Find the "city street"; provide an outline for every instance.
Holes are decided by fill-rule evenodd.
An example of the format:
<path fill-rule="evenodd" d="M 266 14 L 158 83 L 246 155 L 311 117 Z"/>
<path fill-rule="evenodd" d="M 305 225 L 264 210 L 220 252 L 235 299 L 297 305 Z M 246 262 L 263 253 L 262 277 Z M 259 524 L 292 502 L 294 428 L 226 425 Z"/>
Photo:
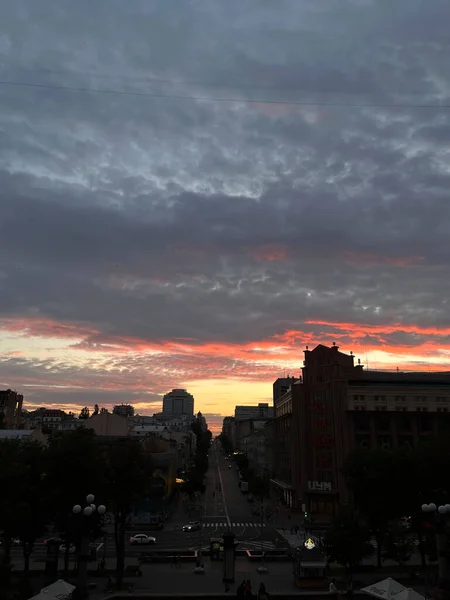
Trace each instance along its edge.
<path fill-rule="evenodd" d="M 157 538 L 156 544 L 139 546 L 131 545 L 128 540 L 134 535 L 141 532 L 135 529 L 127 531 L 126 554 L 128 558 L 137 557 L 141 554 L 159 550 L 185 550 L 209 549 L 211 538 L 220 537 L 230 526 L 239 544 L 238 549 L 256 550 L 262 549 L 288 548 L 289 544 L 277 531 L 273 523 L 261 522 L 261 518 L 252 514 L 254 504 L 248 503 L 248 496 L 240 491 L 238 474 L 235 462 L 231 460 L 226 460 L 220 442 L 214 442 L 211 447 L 209 458 L 209 469 L 206 476 L 206 490 L 198 509 L 189 515 L 185 505 L 180 501 L 170 521 L 166 523 L 163 530 L 147 533 Z M 98 557 L 115 558 L 114 539 L 110 525 L 106 537 L 97 541 Z M 46 555 L 46 547 L 42 538 L 35 546 L 31 559 L 31 563 L 44 563 Z M 23 564 L 22 546 L 13 546 L 12 551 L 13 564 L 18 568 Z M 198 530 L 184 533 L 181 528 L 190 520 L 199 520 L 203 526 Z M 76 561 L 76 554 L 71 554 L 70 561 Z"/>

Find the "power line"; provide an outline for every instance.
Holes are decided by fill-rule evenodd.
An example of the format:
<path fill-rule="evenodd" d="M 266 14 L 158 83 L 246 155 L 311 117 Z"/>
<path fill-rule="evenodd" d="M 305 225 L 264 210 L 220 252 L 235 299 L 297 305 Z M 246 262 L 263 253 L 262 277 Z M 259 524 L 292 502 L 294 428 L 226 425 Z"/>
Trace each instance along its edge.
<path fill-rule="evenodd" d="M 97 78 L 102 79 L 110 79 L 118 81 L 127 81 L 137 83 L 161 83 L 175 85 L 232 89 L 236 90 L 245 89 L 264 90 L 290 92 L 298 92 L 320 94 L 340 94 L 361 95 L 374 92 L 374 90 L 369 91 L 365 90 L 352 90 L 352 92 L 332 90 L 323 90 L 305 89 L 305 86 L 282 86 L 260 85 L 253 83 L 247 83 L 239 82 L 235 84 L 222 83 L 217 81 L 178 79 L 163 77 L 150 76 L 142 77 L 134 77 L 122 74 L 118 75 L 101 73 L 92 71 L 76 71 L 68 69 L 26 68 L 28 67 L 7 67 L 7 71 L 14 71 L 34 73 L 42 73 L 59 75 L 80 76 Z M 388 89 L 377 89 L 377 93 L 389 94 L 400 93 L 396 90 Z M 408 91 L 408 95 L 415 95 L 422 94 L 425 92 L 412 91 Z"/>
<path fill-rule="evenodd" d="M 332 107 L 337 108 L 341 107 L 362 108 L 407 108 L 430 109 L 450 109 L 450 104 L 389 103 L 391 102 L 382 103 L 370 102 L 366 103 L 344 102 L 298 101 L 300 100 L 277 100 L 222 97 L 195 96 L 187 95 L 154 93 L 123 90 L 95 89 L 86 87 L 64 86 L 51 84 L 23 82 L 0 80 L 0 85 L 29 88 L 48 89 L 86 93 L 110 95 L 118 95 L 140 97 L 144 97 L 156 99 L 169 99 L 226 103 L 264 104 L 275 105 L 322 107 Z"/>

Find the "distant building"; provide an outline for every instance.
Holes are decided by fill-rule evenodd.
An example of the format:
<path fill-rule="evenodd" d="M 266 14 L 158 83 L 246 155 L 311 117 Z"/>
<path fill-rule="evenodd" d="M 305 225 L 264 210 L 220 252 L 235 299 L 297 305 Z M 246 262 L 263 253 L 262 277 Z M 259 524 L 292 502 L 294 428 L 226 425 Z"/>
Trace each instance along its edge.
<path fill-rule="evenodd" d="M 266 419 L 274 417 L 274 408 L 267 403 L 260 403 L 256 406 L 235 406 L 235 417 L 236 421 L 251 419 Z"/>
<path fill-rule="evenodd" d="M 5 427 L 10 429 L 19 427 L 21 419 L 21 415 L 23 403 L 23 395 L 9 389 L 5 390 L 0 390 L 0 413 L 2 413 Z"/>
<path fill-rule="evenodd" d="M 190 417 L 194 417 L 194 397 L 184 389 L 173 389 L 172 391 L 164 395 L 163 400 L 163 407 L 162 412 L 163 416 L 177 416 L 186 415 Z"/>
<path fill-rule="evenodd" d="M 93 429 L 96 435 L 112 438 L 123 437 L 130 435 L 133 428 L 133 424 L 129 419 L 115 414 L 107 413 L 99 413 L 101 414 L 94 415 L 85 420 L 84 421 L 86 429 Z"/>
<path fill-rule="evenodd" d="M 197 420 L 200 424 L 202 433 L 203 432 L 206 432 L 208 428 L 208 426 L 205 418 L 202 414 L 201 412 L 198 412 L 197 416 Z"/>
<path fill-rule="evenodd" d="M 274 404 L 279 398 L 285 394 L 294 383 L 301 379 L 289 376 L 284 378 L 278 378 L 273 384 L 273 400 Z"/>
<path fill-rule="evenodd" d="M 122 405 L 118 405 L 114 406 L 113 410 L 113 414 L 124 417 L 133 417 L 135 413 L 135 410 L 133 406 L 126 404 L 120 404 Z"/>
<path fill-rule="evenodd" d="M 14 440 L 12 439 L 18 440 L 37 441 L 45 445 L 47 444 L 47 437 L 43 433 L 41 429 L 28 430 L 22 429 L 0 429 L 0 440 Z"/>

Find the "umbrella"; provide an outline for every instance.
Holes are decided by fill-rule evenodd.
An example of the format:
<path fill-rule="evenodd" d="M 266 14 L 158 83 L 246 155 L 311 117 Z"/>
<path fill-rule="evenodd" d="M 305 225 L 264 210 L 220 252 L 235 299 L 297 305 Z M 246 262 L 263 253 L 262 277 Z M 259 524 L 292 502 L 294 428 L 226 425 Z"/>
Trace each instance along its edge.
<path fill-rule="evenodd" d="M 400 592 L 395 596 L 395 600 L 425 600 L 425 597 L 414 590 L 410 588 L 405 588 L 404 590 Z"/>
<path fill-rule="evenodd" d="M 381 581 L 363 588 L 360 590 L 377 598 L 385 599 L 389 600 L 401 592 L 408 590 L 404 586 L 395 580 L 389 577 Z M 405 597 L 401 600 L 410 600 Z M 415 598 L 411 598 L 411 600 L 420 600 Z M 395 600 L 399 600 L 396 596 Z"/>

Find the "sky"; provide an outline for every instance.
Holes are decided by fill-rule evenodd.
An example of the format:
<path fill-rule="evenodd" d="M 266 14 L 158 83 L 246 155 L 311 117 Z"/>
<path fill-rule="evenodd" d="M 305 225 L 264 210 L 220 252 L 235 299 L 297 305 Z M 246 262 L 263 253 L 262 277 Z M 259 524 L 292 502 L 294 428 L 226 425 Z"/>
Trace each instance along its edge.
<path fill-rule="evenodd" d="M 276 0 L 76 0 L 17 0 L 3 5 L 0 34 L 0 387 L 16 389 L 25 395 L 25 407 L 55 406 L 67 409 L 130 402 L 141 415 L 160 411 L 162 394 L 175 387 L 187 388 L 213 428 L 238 405 L 272 401 L 272 382 L 279 376 L 300 374 L 305 346 L 337 343 L 344 352 L 352 351 L 369 368 L 447 370 L 450 351 L 449 278 L 450 182 L 450 3 L 446 0 Z"/>

